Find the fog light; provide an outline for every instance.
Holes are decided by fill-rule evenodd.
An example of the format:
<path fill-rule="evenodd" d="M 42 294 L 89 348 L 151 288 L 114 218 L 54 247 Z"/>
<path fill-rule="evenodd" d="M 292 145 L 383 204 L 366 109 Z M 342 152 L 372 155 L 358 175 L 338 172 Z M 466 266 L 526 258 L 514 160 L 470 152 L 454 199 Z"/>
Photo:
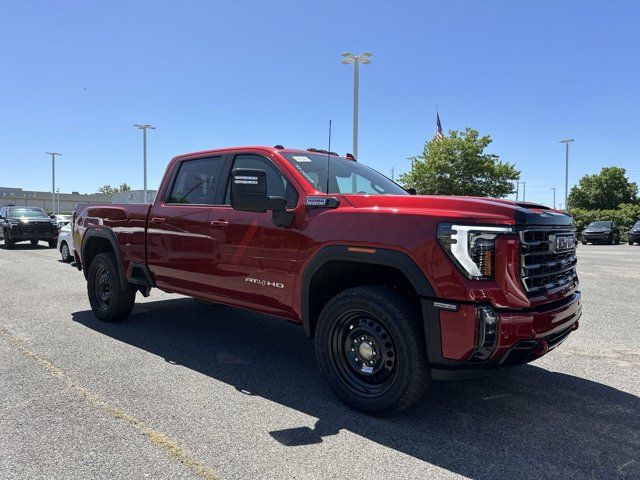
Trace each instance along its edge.
<path fill-rule="evenodd" d="M 478 338 L 477 342 L 478 346 L 472 358 L 474 360 L 480 361 L 488 359 L 495 350 L 497 345 L 498 321 L 497 315 L 493 308 L 489 306 L 478 307 Z"/>

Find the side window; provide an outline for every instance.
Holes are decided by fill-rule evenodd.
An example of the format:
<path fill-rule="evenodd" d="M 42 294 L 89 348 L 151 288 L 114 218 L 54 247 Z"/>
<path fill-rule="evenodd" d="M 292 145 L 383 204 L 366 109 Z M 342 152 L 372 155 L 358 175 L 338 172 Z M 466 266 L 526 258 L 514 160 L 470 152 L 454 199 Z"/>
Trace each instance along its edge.
<path fill-rule="evenodd" d="M 269 160 L 261 155 L 249 154 L 241 154 L 235 156 L 232 169 L 240 168 L 261 169 L 266 171 L 267 177 L 268 196 L 279 196 L 284 197 L 288 208 L 294 208 L 298 200 L 298 195 L 295 189 L 286 179 L 277 167 Z M 225 204 L 230 204 L 230 178 L 226 189 Z"/>
<path fill-rule="evenodd" d="M 183 161 L 179 167 L 178 173 L 175 177 L 170 193 L 166 200 L 167 203 L 188 204 L 214 204 L 223 168 L 223 158 L 220 156 L 215 157 Z"/>

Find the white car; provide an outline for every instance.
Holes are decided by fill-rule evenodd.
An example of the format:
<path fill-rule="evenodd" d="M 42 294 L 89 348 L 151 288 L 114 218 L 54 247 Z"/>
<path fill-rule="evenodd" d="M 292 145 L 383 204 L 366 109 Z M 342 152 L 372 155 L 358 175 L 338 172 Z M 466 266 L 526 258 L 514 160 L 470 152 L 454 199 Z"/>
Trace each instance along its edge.
<path fill-rule="evenodd" d="M 73 246 L 71 224 L 69 223 L 60 229 L 58 234 L 57 247 L 61 255 L 62 261 L 67 263 L 72 261 L 74 257 L 72 253 L 72 244 Z"/>
<path fill-rule="evenodd" d="M 72 215 L 68 215 L 58 214 L 54 216 L 57 223 L 59 227 L 63 227 L 67 225 L 72 222 L 73 218 Z"/>

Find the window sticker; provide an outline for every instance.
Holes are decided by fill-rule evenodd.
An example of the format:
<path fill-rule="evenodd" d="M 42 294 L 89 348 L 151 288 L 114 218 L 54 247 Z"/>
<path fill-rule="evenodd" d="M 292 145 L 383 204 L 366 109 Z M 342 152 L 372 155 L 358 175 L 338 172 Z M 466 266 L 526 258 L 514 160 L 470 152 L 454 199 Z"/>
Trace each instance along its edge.
<path fill-rule="evenodd" d="M 309 157 L 305 156 L 296 156 L 292 155 L 292 157 L 295 161 L 299 163 L 312 162 L 312 161 Z"/>

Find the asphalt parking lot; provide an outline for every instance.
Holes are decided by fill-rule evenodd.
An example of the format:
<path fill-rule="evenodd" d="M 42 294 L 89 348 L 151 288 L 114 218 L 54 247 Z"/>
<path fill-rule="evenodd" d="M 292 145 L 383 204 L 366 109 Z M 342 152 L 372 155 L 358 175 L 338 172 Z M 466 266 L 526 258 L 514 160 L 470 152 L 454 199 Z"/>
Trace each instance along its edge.
<path fill-rule="evenodd" d="M 370 418 L 347 409 L 330 393 L 315 367 L 313 347 L 299 327 L 274 318 L 220 306 L 200 305 L 187 298 L 155 291 L 146 300 L 140 296 L 130 320 L 115 324 L 102 324 L 92 316 L 86 296 L 84 277 L 42 244 L 37 249 L 21 244 L 13 251 L 0 251 L 0 478 L 319 478 L 640 478 L 640 246 L 580 246 L 578 250 L 584 312 L 579 328 L 565 343 L 538 362 L 477 381 L 434 385 L 415 411 L 389 419 Z"/>

